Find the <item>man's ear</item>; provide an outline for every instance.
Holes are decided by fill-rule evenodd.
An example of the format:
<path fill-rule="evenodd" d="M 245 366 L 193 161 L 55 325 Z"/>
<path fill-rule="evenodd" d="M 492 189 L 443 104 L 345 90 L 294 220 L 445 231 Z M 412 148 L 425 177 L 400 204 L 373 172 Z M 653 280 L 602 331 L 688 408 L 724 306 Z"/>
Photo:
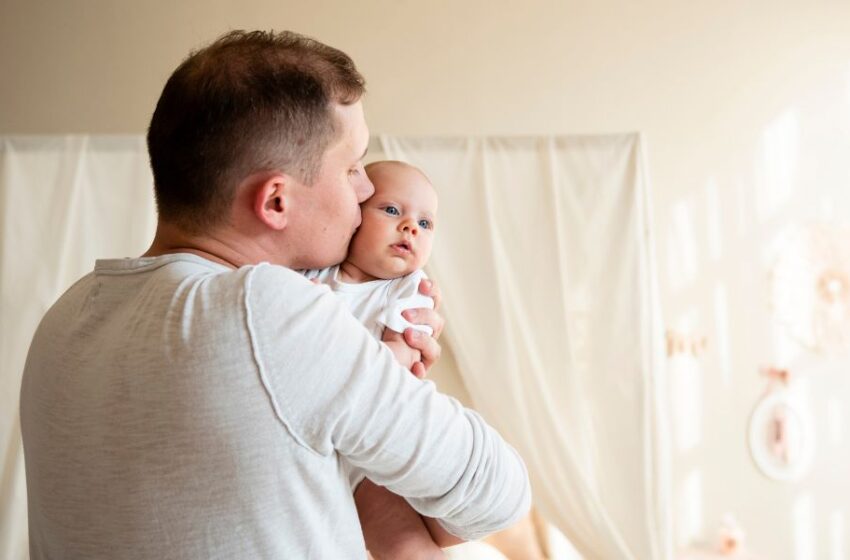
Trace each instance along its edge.
<path fill-rule="evenodd" d="M 269 227 L 275 230 L 282 230 L 286 227 L 290 211 L 288 197 L 293 186 L 294 179 L 286 174 L 274 173 L 264 177 L 255 185 L 253 195 L 253 210 L 258 219 Z"/>

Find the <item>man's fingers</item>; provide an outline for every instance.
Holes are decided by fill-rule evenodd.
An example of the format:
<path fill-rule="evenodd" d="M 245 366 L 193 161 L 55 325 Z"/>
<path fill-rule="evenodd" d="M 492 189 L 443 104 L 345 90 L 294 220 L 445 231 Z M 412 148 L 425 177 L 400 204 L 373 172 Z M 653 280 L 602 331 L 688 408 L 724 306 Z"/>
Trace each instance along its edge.
<path fill-rule="evenodd" d="M 429 296 L 435 301 L 435 309 L 440 308 L 441 296 L 441 291 L 438 286 L 434 281 L 427 279 L 423 279 L 420 283 L 419 290 L 423 295 Z"/>
<path fill-rule="evenodd" d="M 442 333 L 446 321 L 436 310 L 440 306 L 441 292 L 435 282 L 425 279 L 420 282 L 419 292 L 434 299 L 435 305 L 434 309 L 423 308 L 409 309 L 403 312 L 403 317 L 412 323 L 429 326 L 433 331 L 433 335 L 429 336 L 414 329 L 406 329 L 404 333 L 405 342 L 411 347 L 421 352 L 421 361 L 414 363 L 410 370 L 418 377 L 423 378 L 435 362 L 440 358 L 441 348 L 437 340 Z"/>
<path fill-rule="evenodd" d="M 440 356 L 441 352 L 441 348 L 436 339 L 426 334 L 411 328 L 405 330 L 404 335 L 405 342 L 413 348 L 421 352 L 422 362 L 426 371 L 430 369 L 433 364 Z"/>
<path fill-rule="evenodd" d="M 402 314 L 403 317 L 412 323 L 417 324 L 427 325 L 433 329 L 433 336 L 435 339 L 439 338 L 445 325 L 445 320 L 439 313 L 432 309 L 426 308 L 418 308 L 414 309 L 407 309 Z"/>
<path fill-rule="evenodd" d="M 423 379 L 427 375 L 427 371 L 424 365 L 420 360 L 412 365 L 411 371 L 416 378 Z"/>

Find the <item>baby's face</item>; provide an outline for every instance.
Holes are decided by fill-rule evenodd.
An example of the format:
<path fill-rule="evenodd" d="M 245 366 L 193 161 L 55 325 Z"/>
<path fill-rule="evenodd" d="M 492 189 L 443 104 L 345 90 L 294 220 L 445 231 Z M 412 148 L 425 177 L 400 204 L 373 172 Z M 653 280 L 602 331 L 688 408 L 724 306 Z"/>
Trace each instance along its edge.
<path fill-rule="evenodd" d="M 399 164 L 382 164 L 369 174 L 375 188 L 375 194 L 361 205 L 362 223 L 352 239 L 347 260 L 364 272 L 376 278 L 389 279 L 406 275 L 424 266 L 431 253 L 437 209 L 437 194 L 429 182 L 417 169 Z"/>

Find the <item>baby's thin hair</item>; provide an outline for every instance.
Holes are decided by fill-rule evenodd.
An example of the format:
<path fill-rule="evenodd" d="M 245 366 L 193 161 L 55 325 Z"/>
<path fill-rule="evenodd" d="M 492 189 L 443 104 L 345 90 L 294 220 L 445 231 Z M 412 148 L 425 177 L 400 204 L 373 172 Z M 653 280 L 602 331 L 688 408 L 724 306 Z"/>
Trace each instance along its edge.
<path fill-rule="evenodd" d="M 379 170 L 383 167 L 396 167 L 413 170 L 422 176 L 429 184 L 433 184 L 428 176 L 419 168 L 406 162 L 397 160 L 382 160 L 368 163 L 364 168 L 367 174 L 371 176 L 372 173 Z"/>

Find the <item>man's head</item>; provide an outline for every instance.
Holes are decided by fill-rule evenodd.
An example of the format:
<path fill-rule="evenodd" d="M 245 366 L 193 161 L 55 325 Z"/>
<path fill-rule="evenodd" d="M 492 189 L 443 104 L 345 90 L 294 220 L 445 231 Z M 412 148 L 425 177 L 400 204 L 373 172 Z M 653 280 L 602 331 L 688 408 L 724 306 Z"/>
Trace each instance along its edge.
<path fill-rule="evenodd" d="M 382 279 L 398 278 L 423 267 L 430 257 L 435 229 L 438 201 L 436 191 L 424 173 L 415 167 L 399 161 L 382 161 L 369 164 L 365 169 L 374 186 L 374 194 L 361 205 L 362 223 L 351 241 L 347 261 L 369 276 Z"/>
<path fill-rule="evenodd" d="M 297 231 L 312 222 L 320 241 L 336 244 L 320 261 L 338 257 L 359 219 L 357 203 L 372 192 L 368 179 L 351 178 L 349 172 L 356 174 L 369 137 L 359 100 L 364 92 L 364 81 L 349 57 L 338 50 L 298 34 L 233 31 L 189 56 L 170 77 L 158 102 L 148 132 L 148 146 L 160 219 L 192 235 L 204 235 L 228 222 L 239 187 L 250 177 L 259 177 L 261 182 L 280 175 L 281 195 L 276 203 L 299 207 L 297 212 L 321 212 L 313 216 L 301 215 L 285 221 L 295 238 L 309 238 L 309 231 Z M 307 198 L 306 188 L 314 187 L 320 199 Z M 336 157 L 331 165 L 346 169 L 327 169 L 332 151 Z M 303 254 L 311 254 L 314 247 L 299 247 Z M 346 187 L 352 192 L 327 192 Z"/>

